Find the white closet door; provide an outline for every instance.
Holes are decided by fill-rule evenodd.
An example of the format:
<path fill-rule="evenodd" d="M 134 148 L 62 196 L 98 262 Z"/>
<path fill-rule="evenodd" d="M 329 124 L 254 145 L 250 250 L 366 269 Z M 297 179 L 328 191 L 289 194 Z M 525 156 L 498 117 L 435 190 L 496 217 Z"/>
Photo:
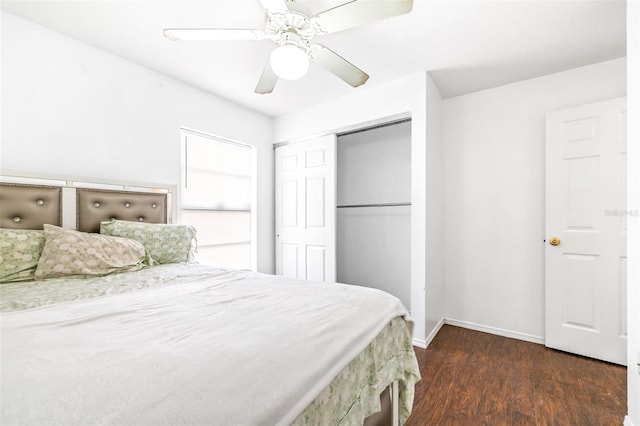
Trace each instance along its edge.
<path fill-rule="evenodd" d="M 547 346 L 619 364 L 626 364 L 626 209 L 625 204 L 626 126 L 626 106 L 625 97 L 613 100 L 551 113 L 547 116 L 546 164 L 546 316 L 545 342 Z"/>
<path fill-rule="evenodd" d="M 335 135 L 329 135 L 302 142 L 278 147 L 275 151 L 276 215 L 276 274 L 298 279 L 335 282 L 336 278 L 335 247 L 335 149 L 336 139 Z"/>

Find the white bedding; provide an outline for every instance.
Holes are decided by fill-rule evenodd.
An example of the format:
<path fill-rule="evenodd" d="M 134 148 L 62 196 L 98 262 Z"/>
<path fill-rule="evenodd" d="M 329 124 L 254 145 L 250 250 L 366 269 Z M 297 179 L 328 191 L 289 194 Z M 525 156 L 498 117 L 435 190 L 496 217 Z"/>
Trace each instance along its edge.
<path fill-rule="evenodd" d="M 199 265 L 182 265 L 144 270 L 148 284 L 135 284 L 135 291 L 119 292 L 139 272 L 122 274 L 104 284 L 88 284 L 87 299 L 66 301 L 65 291 L 79 282 L 50 281 L 51 293 L 40 304 L 35 284 L 23 283 L 24 300 L 5 304 L 7 295 L 20 289 L 0 285 L 3 308 L 34 307 L 3 313 L 1 317 L 1 424 L 101 424 L 176 425 L 182 424 L 253 425 L 290 424 L 352 359 L 356 357 L 393 318 L 408 314 L 397 298 L 373 289 L 336 284 L 302 282 L 245 271 L 225 271 Z M 169 275 L 176 278 L 178 285 L 161 285 Z"/>

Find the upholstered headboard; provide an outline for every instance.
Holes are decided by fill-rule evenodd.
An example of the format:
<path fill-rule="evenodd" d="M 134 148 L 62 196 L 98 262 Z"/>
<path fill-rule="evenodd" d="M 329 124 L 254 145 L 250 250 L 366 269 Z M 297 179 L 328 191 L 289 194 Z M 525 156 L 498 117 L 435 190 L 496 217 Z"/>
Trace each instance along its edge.
<path fill-rule="evenodd" d="M 77 220 L 78 230 L 85 232 L 100 232 L 100 222 L 114 219 L 150 223 L 167 223 L 167 193 L 151 193 L 90 189 L 80 189 L 76 190 L 77 198 Z"/>
<path fill-rule="evenodd" d="M 177 212 L 173 197 L 177 190 L 176 185 L 159 184 L 143 182 L 124 182 L 105 179 L 43 175 L 35 173 L 3 170 L 0 176 L 0 228 L 27 229 L 43 229 L 43 224 L 50 224 L 69 229 L 75 229 L 85 232 L 99 232 L 100 222 L 114 219 L 152 223 L 171 223 Z"/>
<path fill-rule="evenodd" d="M 62 207 L 61 196 L 62 192 L 60 187 L 35 185 L 28 185 L 9 183 L 0 183 L 0 228 L 29 229 L 43 229 L 43 224 L 49 224 L 61 226 L 62 220 Z"/>

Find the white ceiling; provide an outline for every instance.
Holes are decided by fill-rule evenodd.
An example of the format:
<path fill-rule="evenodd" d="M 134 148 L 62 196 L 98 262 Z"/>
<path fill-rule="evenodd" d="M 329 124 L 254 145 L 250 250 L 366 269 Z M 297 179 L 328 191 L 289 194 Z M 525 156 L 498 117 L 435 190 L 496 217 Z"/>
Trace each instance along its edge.
<path fill-rule="evenodd" d="M 264 10 L 258 0 L 88 1 L 12 1 L 2 0 L 1 9 L 114 54 L 270 116 L 275 116 L 422 71 L 428 70 L 445 98 L 611 59 L 625 56 L 625 2 L 621 0 L 500 1 L 414 0 L 413 11 L 409 14 L 314 39 L 332 49 L 368 73 L 371 77 L 363 87 L 354 89 L 312 62 L 308 75 L 297 81 L 279 81 L 273 93 L 268 95 L 255 94 L 254 89 L 270 52 L 276 46 L 270 41 L 226 41 L 172 42 L 162 36 L 162 29 L 168 27 L 189 27 L 264 28 Z M 345 2 L 345 0 L 297 0 L 314 13 Z"/>

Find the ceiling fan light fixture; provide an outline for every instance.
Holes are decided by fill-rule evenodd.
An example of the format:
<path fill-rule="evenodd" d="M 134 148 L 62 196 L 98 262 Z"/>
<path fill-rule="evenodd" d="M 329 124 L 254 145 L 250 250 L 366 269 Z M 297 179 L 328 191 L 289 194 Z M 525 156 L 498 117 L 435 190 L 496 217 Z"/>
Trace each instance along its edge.
<path fill-rule="evenodd" d="M 309 65 L 309 58 L 306 52 L 302 49 L 292 44 L 284 44 L 273 50 L 270 56 L 270 62 L 273 72 L 280 78 L 287 80 L 297 80 L 301 78 L 307 73 Z"/>

